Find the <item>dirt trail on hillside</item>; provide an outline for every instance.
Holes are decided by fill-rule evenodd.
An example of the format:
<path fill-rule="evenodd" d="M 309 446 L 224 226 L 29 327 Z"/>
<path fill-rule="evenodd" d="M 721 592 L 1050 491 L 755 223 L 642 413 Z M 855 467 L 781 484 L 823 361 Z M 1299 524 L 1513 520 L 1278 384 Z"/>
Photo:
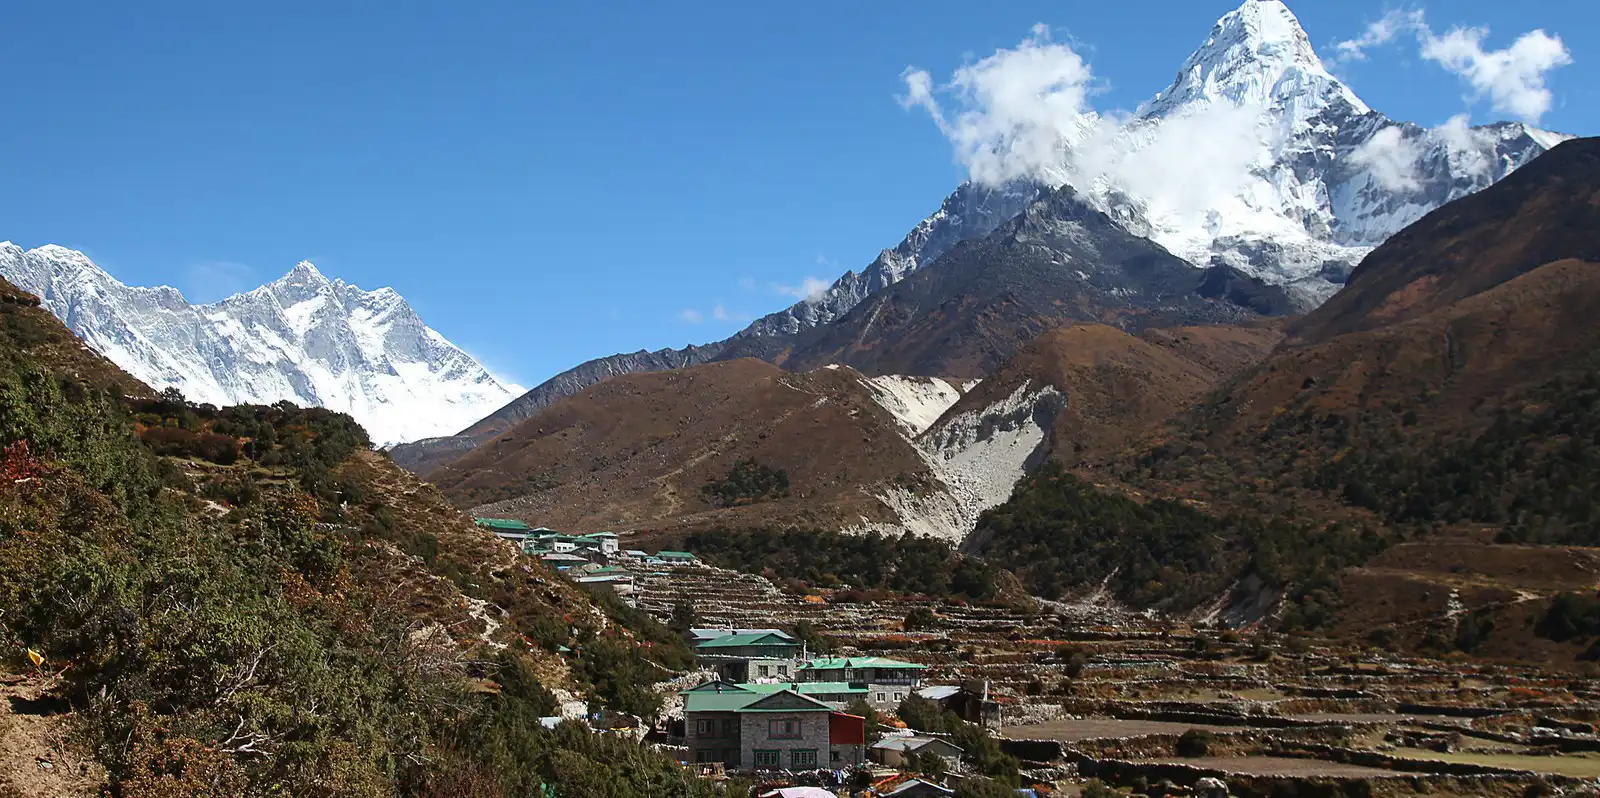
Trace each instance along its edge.
<path fill-rule="evenodd" d="M 5 673 L 0 675 L 0 795 L 28 798 L 86 798 L 99 795 L 107 779 L 104 770 L 71 741 L 70 708 L 65 701 L 50 694 L 50 680 L 43 677 Z"/>

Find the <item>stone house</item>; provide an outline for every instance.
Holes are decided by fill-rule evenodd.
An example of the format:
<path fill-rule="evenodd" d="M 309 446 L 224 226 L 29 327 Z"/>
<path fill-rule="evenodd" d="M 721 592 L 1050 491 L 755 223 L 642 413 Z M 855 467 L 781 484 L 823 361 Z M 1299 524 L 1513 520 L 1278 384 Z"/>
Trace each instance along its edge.
<path fill-rule="evenodd" d="M 841 682 L 866 688 L 865 699 L 876 708 L 892 709 L 914 693 L 921 683 L 926 666 L 888 658 L 870 657 L 822 657 L 800 664 L 797 679 L 808 682 Z"/>
<path fill-rule="evenodd" d="M 704 640 L 695 645 L 696 658 L 701 668 L 715 671 L 722 680 L 732 682 L 744 682 L 764 679 L 786 681 L 797 678 L 797 660 L 802 645 L 789 635 L 774 630 L 723 635 Z"/>
<path fill-rule="evenodd" d="M 960 772 L 960 759 L 964 749 L 942 738 L 913 736 L 886 737 L 871 746 L 868 753 L 873 760 L 888 767 L 903 768 L 913 763 L 917 757 L 927 754 L 937 756 L 944 761 L 946 770 L 953 772 Z"/>
<path fill-rule="evenodd" d="M 720 763 L 730 770 L 781 770 L 800 771 L 858 765 L 864 759 L 864 719 L 837 711 L 829 705 L 790 690 L 762 693 L 718 681 L 684 692 L 685 742 L 692 763 Z"/>

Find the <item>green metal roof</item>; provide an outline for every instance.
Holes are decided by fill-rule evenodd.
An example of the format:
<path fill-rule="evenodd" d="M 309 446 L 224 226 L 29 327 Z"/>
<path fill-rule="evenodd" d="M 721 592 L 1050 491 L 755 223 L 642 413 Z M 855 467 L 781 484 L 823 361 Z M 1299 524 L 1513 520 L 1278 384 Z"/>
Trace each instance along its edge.
<path fill-rule="evenodd" d="M 616 533 L 603 531 L 602 532 L 588 533 L 580 537 L 593 539 L 596 538 L 615 538 L 619 537 Z"/>
<path fill-rule="evenodd" d="M 689 552 L 675 551 L 659 551 L 656 556 L 663 559 L 698 559 L 695 555 Z"/>
<path fill-rule="evenodd" d="M 681 694 L 684 699 L 684 712 L 775 712 L 833 711 L 832 707 L 813 698 L 794 692 L 791 684 L 770 685 L 778 689 L 767 692 L 702 692 L 688 691 Z M 764 708 L 757 705 L 787 691 L 794 694 L 796 698 L 803 700 L 804 705 L 797 707 L 777 707 Z M 739 686 L 749 688 L 755 685 L 744 684 Z"/>
<path fill-rule="evenodd" d="M 875 656 L 866 656 L 862 657 L 831 657 L 819 658 L 800 665 L 800 669 L 817 670 L 854 669 L 927 669 L 924 665 Z"/>
<path fill-rule="evenodd" d="M 779 683 L 744 683 L 737 686 L 754 693 L 770 694 L 789 689 L 804 695 L 857 694 L 867 694 L 870 690 L 865 686 L 855 687 L 847 682 L 781 682 Z"/>
<path fill-rule="evenodd" d="M 481 526 L 499 530 L 512 531 L 531 531 L 529 525 L 519 520 L 511 519 L 487 518 L 475 518 L 476 523 Z"/>
<path fill-rule="evenodd" d="M 798 648 L 800 644 L 776 634 L 768 632 L 764 633 L 734 634 L 718 637 L 699 643 L 696 647 L 701 649 L 710 648 L 753 646 L 782 646 Z"/>
<path fill-rule="evenodd" d="M 683 694 L 685 712 L 735 712 L 763 696 L 759 694 L 747 692 L 688 692 Z"/>

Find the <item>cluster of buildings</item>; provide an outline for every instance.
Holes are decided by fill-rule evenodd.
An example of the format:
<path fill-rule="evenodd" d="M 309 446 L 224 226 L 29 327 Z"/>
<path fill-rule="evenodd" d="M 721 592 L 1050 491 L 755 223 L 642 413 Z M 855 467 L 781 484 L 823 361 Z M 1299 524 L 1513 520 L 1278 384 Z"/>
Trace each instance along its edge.
<path fill-rule="evenodd" d="M 650 567 L 676 565 L 699 565 L 699 560 L 693 553 L 677 551 L 661 551 L 651 554 L 641 550 L 621 550 L 619 535 L 605 531 L 579 535 L 563 533 L 545 528 L 534 528 L 517 519 L 476 518 L 476 524 L 501 538 L 518 544 L 525 554 L 539 558 L 554 570 L 565 574 L 581 585 L 610 589 L 623 597 L 634 594 L 634 575 L 625 565 Z"/>
<path fill-rule="evenodd" d="M 913 694 L 935 702 L 973 722 L 986 723 L 995 708 L 985 689 L 980 692 L 968 686 L 924 685 L 925 665 L 878 656 L 812 656 L 803 642 L 779 629 L 694 629 L 687 632 L 700 669 L 715 674 L 711 680 L 682 691 L 682 729 L 669 728 L 668 740 L 682 745 L 688 765 L 720 771 L 761 772 L 851 771 L 875 767 L 892 771 L 910 768 L 932 755 L 944 761 L 948 773 L 960 773 L 963 750 L 946 738 L 890 729 L 870 745 L 866 718 L 849 710 L 864 704 L 878 711 L 892 711 Z M 634 593 L 634 574 L 644 568 L 701 564 L 690 552 L 622 550 L 617 533 L 567 534 L 509 519 L 477 518 L 477 525 L 512 543 L 579 584 L 610 589 L 626 597 Z M 952 795 L 951 788 L 916 778 L 891 778 L 872 793 L 905 798 Z M 548 725 L 560 722 L 561 717 L 540 719 Z M 587 718 L 592 728 L 603 718 Z"/>
<path fill-rule="evenodd" d="M 874 763 L 890 768 L 903 767 L 926 753 L 944 759 L 952 772 L 958 771 L 962 750 L 946 739 L 894 733 L 869 746 L 865 718 L 848 710 L 859 701 L 877 710 L 893 710 L 913 694 L 946 698 L 959 694 L 961 688 L 923 687 L 925 665 L 882 657 L 807 656 L 804 644 L 778 629 L 692 629 L 689 633 L 700 667 L 716 674 L 715 679 L 682 692 L 684 721 L 683 740 L 692 764 L 715 764 L 726 770 L 767 771 L 847 770 Z"/>

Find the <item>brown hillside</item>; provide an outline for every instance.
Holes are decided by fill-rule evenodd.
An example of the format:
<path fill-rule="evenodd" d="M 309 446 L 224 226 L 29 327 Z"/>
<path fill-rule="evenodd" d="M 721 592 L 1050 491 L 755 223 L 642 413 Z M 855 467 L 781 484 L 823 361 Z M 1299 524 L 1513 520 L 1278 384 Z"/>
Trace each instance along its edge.
<path fill-rule="evenodd" d="M 1547 380 L 1568 369 L 1590 367 L 1589 356 L 1600 348 L 1600 265 L 1575 260 L 1549 264 L 1478 295 L 1402 323 L 1344 335 L 1315 346 L 1282 348 L 1249 375 L 1229 386 L 1203 411 L 1211 415 L 1205 427 L 1212 450 L 1250 448 L 1258 443 L 1284 449 L 1281 438 L 1265 435 L 1279 419 L 1296 416 L 1396 422 L 1409 411 L 1416 413 L 1415 432 L 1467 429 L 1489 423 L 1497 400 Z"/>
<path fill-rule="evenodd" d="M 50 313 L 42 308 L 37 297 L 0 278 L 0 332 L 8 347 L 50 369 L 53 374 L 70 379 L 93 389 L 109 391 L 117 395 L 141 399 L 154 397 L 154 391 L 94 351 Z"/>
<path fill-rule="evenodd" d="M 1188 327 L 1148 330 L 1136 336 L 1106 325 L 1084 324 L 1059 328 L 1040 336 L 954 406 L 946 417 L 987 407 L 1006 398 L 1025 383 L 1033 386 L 1052 385 L 1067 396 L 1066 406 L 1058 415 L 1052 429 L 1052 452 L 1069 464 L 1111 455 L 1191 404 L 1198 396 L 1265 357 L 1282 335 L 1275 327 Z"/>
<path fill-rule="evenodd" d="M 930 474 L 910 443 L 899 434 L 894 419 L 874 401 L 855 371 L 838 368 L 796 375 L 764 362 L 746 359 L 665 372 L 626 375 L 599 384 L 539 412 L 505 434 L 431 475 L 456 504 L 553 528 L 634 530 L 716 523 L 766 525 L 788 522 L 836 525 L 879 519 L 884 508 L 864 490 L 889 481 L 924 485 Z M 730 509 L 713 507 L 700 492 L 709 481 L 726 477 L 734 464 L 747 459 L 787 472 L 791 487 L 789 497 Z"/>
<path fill-rule="evenodd" d="M 1326 341 L 1340 334 L 1383 326 L 1423 316 L 1557 260 L 1576 259 L 1600 263 L 1600 138 L 1566 141 L 1491 188 L 1441 207 L 1393 237 L 1368 256 L 1352 274 L 1347 286 L 1321 307 L 1290 326 L 1291 339 L 1313 343 Z"/>

